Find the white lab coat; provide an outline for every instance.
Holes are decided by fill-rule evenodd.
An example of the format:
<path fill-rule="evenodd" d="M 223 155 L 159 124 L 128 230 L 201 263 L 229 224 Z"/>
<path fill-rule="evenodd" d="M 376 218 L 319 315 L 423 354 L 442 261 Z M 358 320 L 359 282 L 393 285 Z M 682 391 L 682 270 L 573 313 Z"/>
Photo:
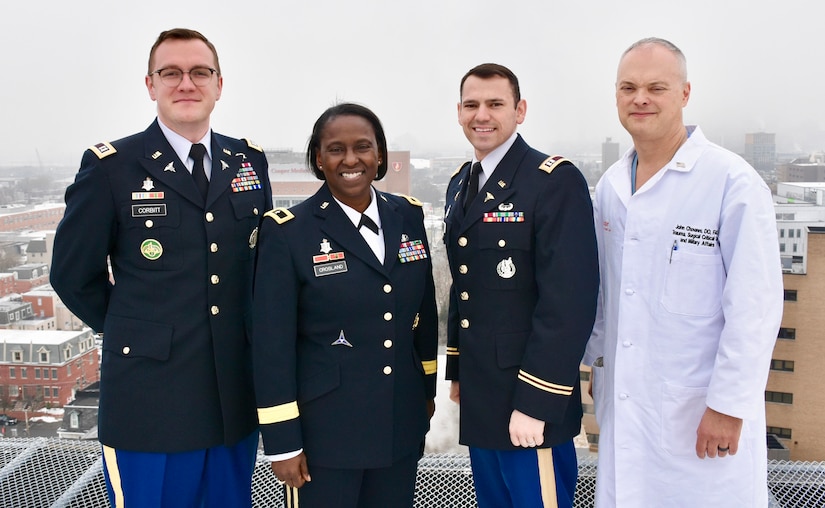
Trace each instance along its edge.
<path fill-rule="evenodd" d="M 603 356 L 603 367 L 594 367 L 594 398 L 600 433 L 596 507 L 767 507 L 766 436 L 764 393 L 772 352 L 781 319 L 783 292 L 774 210 L 769 189 L 754 170 L 738 156 L 709 142 L 698 127 L 687 127 L 691 135 L 669 163 L 631 196 L 630 176 L 633 148 L 607 171 L 597 186 L 594 206 L 602 281 L 597 320 L 584 360 L 588 365 Z M 744 419 L 738 454 L 716 459 L 699 459 L 695 453 L 696 431 L 706 407 Z"/>

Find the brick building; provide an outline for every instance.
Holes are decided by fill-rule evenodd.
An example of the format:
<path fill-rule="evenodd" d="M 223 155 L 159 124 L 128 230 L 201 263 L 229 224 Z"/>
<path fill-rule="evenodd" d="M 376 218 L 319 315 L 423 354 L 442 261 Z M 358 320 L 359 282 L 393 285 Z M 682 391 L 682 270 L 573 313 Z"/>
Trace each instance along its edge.
<path fill-rule="evenodd" d="M 9 231 L 36 230 L 55 230 L 65 211 L 65 204 L 61 203 L 48 203 L 34 206 L 20 205 L 14 205 L 0 206 L 0 231 L 4 232 Z"/>
<path fill-rule="evenodd" d="M 0 409 L 19 417 L 27 404 L 32 411 L 47 406 L 61 407 L 75 398 L 75 392 L 82 389 L 99 380 L 99 356 L 92 331 L 87 329 L 83 331 L 55 331 L 0 330 Z"/>

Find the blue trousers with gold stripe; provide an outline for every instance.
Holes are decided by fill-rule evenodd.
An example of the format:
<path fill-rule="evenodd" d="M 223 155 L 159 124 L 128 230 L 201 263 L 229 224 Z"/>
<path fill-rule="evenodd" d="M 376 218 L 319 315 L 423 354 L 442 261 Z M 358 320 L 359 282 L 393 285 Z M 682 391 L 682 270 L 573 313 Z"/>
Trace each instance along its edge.
<path fill-rule="evenodd" d="M 251 484 L 258 441 L 258 432 L 256 431 L 233 447 L 217 446 L 208 449 L 168 454 L 125 451 L 103 445 L 104 469 L 107 490 L 112 508 L 249 508 L 251 504 Z"/>
<path fill-rule="evenodd" d="M 575 493 L 578 471 L 575 449 L 572 441 L 551 448 L 511 450 L 506 451 L 470 448 L 471 463 L 476 496 L 479 508 L 572 508 Z"/>

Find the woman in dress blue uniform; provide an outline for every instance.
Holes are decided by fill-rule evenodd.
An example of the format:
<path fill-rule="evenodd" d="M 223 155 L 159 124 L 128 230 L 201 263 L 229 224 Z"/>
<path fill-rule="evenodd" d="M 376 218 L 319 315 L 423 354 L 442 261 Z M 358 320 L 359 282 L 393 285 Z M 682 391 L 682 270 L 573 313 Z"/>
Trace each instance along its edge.
<path fill-rule="evenodd" d="M 266 453 L 271 458 L 273 471 L 286 486 L 287 505 L 300 507 L 351 508 L 412 506 L 417 465 L 434 408 L 437 338 L 437 316 L 430 254 L 420 201 L 376 191 L 371 184 L 387 172 L 387 144 L 381 123 L 372 111 L 360 105 L 345 103 L 329 108 L 316 122 L 308 146 L 307 163 L 324 184 L 314 196 L 290 209 L 277 208 L 265 214 L 260 237 L 254 296 L 253 356 L 258 415 Z"/>

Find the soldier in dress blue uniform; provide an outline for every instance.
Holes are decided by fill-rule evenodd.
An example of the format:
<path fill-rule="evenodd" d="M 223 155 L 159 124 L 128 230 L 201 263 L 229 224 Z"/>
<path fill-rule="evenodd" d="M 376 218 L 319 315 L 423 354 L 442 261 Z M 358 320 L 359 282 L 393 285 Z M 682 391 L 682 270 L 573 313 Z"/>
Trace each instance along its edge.
<path fill-rule="evenodd" d="M 412 506 L 417 465 L 434 408 L 437 338 L 437 317 L 430 255 L 420 201 L 376 191 L 370 184 L 387 172 L 387 145 L 381 122 L 368 108 L 346 102 L 329 109 L 316 121 L 306 159 L 316 176 L 325 182 L 316 194 L 291 209 L 278 208 L 267 213 L 262 226 L 254 298 L 254 368 L 258 412 L 264 444 L 276 476 L 286 484 L 286 506 L 306 508 L 379 508 Z"/>
<path fill-rule="evenodd" d="M 577 168 L 563 157 L 550 157 L 530 148 L 516 131 L 526 112 L 526 102 L 521 99 L 516 76 L 508 68 L 495 64 L 482 64 L 470 70 L 461 81 L 458 118 L 475 153 L 472 163 L 466 163 L 453 175 L 447 190 L 445 214 L 445 241 L 453 280 L 448 321 L 447 379 L 451 380 L 451 399 L 460 404 L 460 442 L 469 446 L 478 504 L 482 508 L 572 506 L 578 469 L 572 440 L 579 432 L 582 413 L 579 382 L 579 364 L 594 321 L 598 286 L 598 270 L 592 208 L 586 183 Z"/>
<path fill-rule="evenodd" d="M 157 102 L 157 120 L 145 131 L 114 142 L 95 145 L 84 154 L 76 180 L 66 191 L 66 213 L 56 232 L 51 283 L 68 308 L 94 330 L 104 332 L 98 439 L 103 443 L 106 479 L 113 507 L 201 506 L 244 507 L 251 506 L 251 479 L 258 437 L 252 378 L 248 320 L 250 313 L 258 228 L 272 201 L 266 160 L 260 146 L 212 132 L 209 118 L 223 86 L 216 49 L 202 34 L 185 28 L 162 32 L 151 49 L 146 84 L 151 98 Z"/>

